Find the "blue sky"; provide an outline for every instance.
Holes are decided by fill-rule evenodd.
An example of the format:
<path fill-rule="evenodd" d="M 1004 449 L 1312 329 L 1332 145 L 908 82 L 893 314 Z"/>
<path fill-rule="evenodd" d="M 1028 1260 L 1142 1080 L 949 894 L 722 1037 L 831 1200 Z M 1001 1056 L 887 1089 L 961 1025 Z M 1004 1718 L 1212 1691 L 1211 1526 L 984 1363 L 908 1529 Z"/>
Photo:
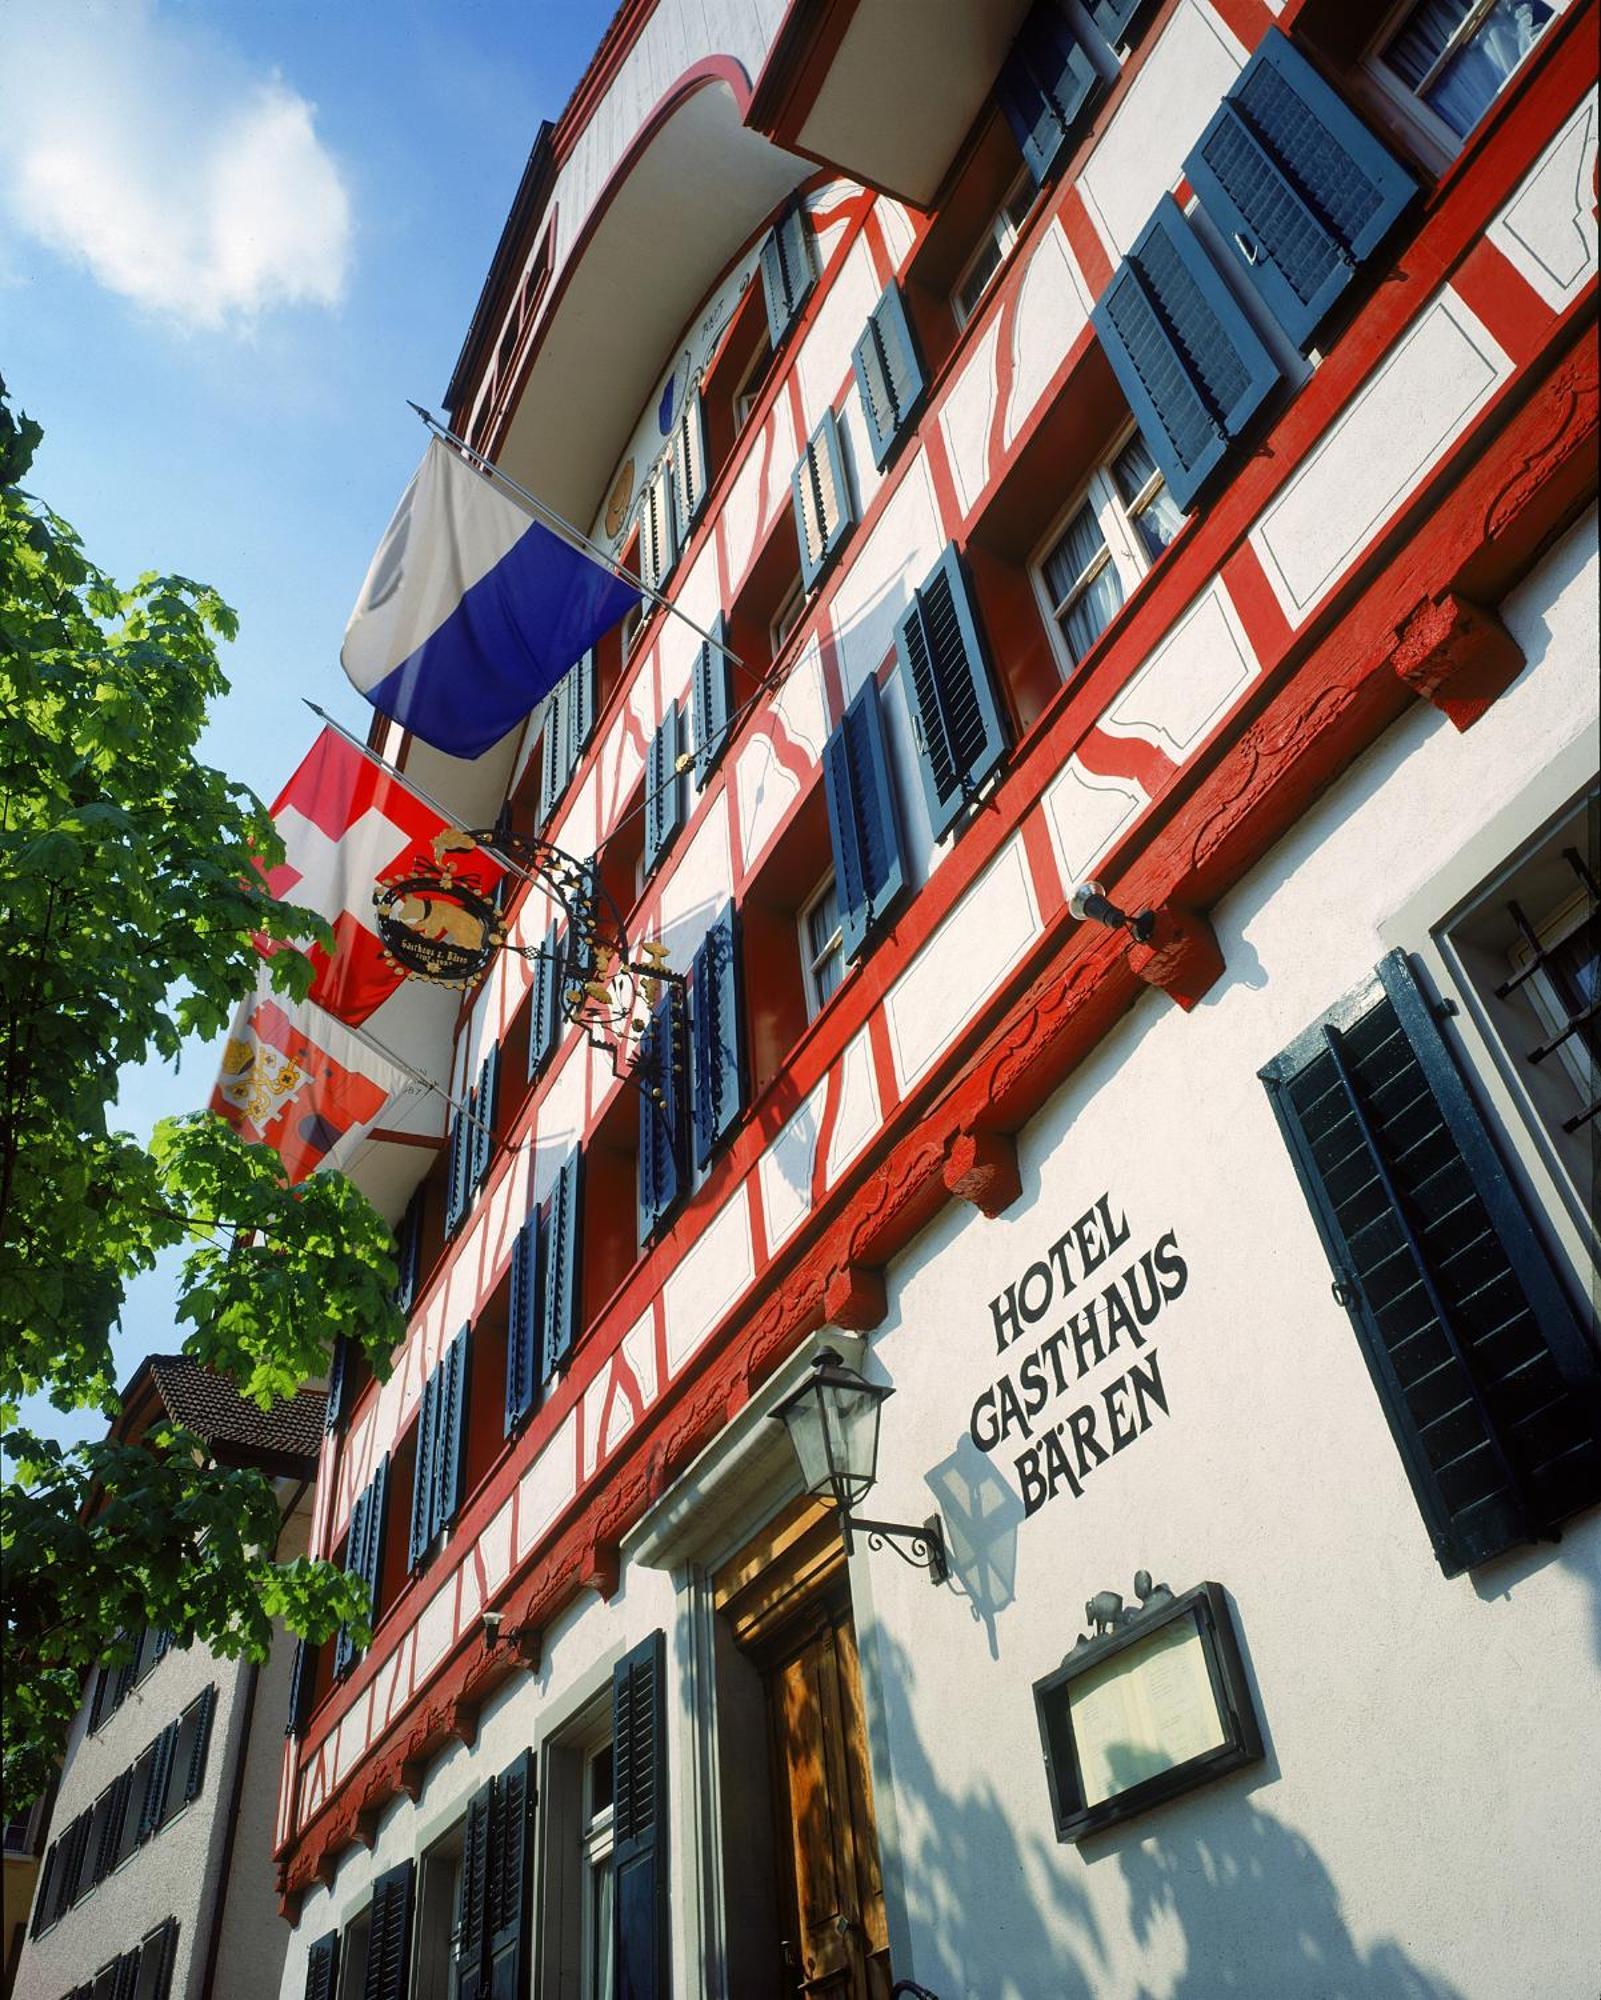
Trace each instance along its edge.
<path fill-rule="evenodd" d="M 233 691 L 213 714 L 204 754 L 271 800 L 315 733 L 302 694 L 358 729 L 367 714 L 337 666 L 340 634 L 374 547 L 421 453 L 425 436 L 406 399 L 438 408 L 539 121 L 557 116 L 599 40 L 616 0 L 35 0 L 0 5 L 0 75 L 8 79 L 0 139 L 0 365 L 12 399 L 46 428 L 29 484 L 80 530 L 92 558 L 122 581 L 153 567 L 213 583 L 241 615 L 240 639 L 225 655 Z M 211 1083 L 210 1054 L 199 1052 L 177 1072 L 152 1067 L 125 1079 L 120 1122 L 143 1136 L 157 1117 L 202 1103 Z M 115 1350 L 124 1380 L 143 1353 L 173 1348 L 175 1263 L 134 1285 Z M 34 1408 L 28 1415 L 63 1438 L 98 1432 L 101 1422 Z"/>

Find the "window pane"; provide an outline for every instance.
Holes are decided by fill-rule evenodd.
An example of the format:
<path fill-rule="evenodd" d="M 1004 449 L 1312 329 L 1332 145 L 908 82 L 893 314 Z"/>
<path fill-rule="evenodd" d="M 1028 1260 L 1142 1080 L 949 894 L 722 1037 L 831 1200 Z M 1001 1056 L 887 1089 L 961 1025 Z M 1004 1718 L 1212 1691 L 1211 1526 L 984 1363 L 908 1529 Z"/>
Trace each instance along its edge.
<path fill-rule="evenodd" d="M 614 1993 L 612 1901 L 613 1889 L 611 1860 L 608 1856 L 593 1865 L 590 1902 L 592 1929 L 589 1951 L 589 1977 L 586 2000 L 611 2000 Z"/>
<path fill-rule="evenodd" d="M 810 955 L 814 963 L 821 958 L 840 927 L 837 887 L 831 883 L 808 912 L 808 942 Z"/>
<path fill-rule="evenodd" d="M 957 297 L 959 315 L 964 321 L 971 313 L 991 278 L 1000 266 L 1002 253 L 998 243 L 992 237 L 962 282 Z"/>
<path fill-rule="evenodd" d="M 1075 602 L 1061 624 L 1073 659 L 1076 663 L 1086 654 L 1121 606 L 1124 596 L 1122 584 L 1114 565 L 1109 560 Z"/>
<path fill-rule="evenodd" d="M 1386 61 L 1415 91 L 1448 48 L 1451 39 L 1471 12 L 1472 0 L 1421 0 L 1404 21 L 1385 53 Z"/>
<path fill-rule="evenodd" d="M 844 969 L 842 951 L 836 946 L 814 964 L 813 971 L 819 1006 L 826 1004 L 841 983 Z"/>
<path fill-rule="evenodd" d="M 1425 81 L 1470 12 L 1467 0 L 1425 0 L 1409 17 L 1385 54 L 1389 64 L 1460 137 L 1471 131 L 1552 17 L 1552 9 L 1541 0 L 1497 0 L 1476 29 L 1430 81 Z"/>
<path fill-rule="evenodd" d="M 1088 567 L 1106 550 L 1106 542 L 1094 509 L 1087 501 L 1073 517 L 1045 563 L 1046 583 L 1054 605 L 1060 608 Z"/>

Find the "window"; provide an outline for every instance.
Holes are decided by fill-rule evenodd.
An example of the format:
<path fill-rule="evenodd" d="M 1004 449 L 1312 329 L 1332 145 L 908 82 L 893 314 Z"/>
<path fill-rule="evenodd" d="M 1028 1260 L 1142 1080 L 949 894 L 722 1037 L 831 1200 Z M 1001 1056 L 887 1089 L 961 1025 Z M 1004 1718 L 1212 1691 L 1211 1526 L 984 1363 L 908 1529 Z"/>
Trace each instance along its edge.
<path fill-rule="evenodd" d="M 693 742 L 696 789 L 703 789 L 728 743 L 733 711 L 730 658 L 726 646 L 724 617 L 720 611 L 711 622 L 710 637 L 699 645 L 693 671 L 691 703 L 691 730 Z"/>
<path fill-rule="evenodd" d="M 610 2000 L 614 1990 L 612 1937 L 613 1907 L 612 1855 L 613 1849 L 613 1748 L 610 1741 L 589 1753 L 584 1761 L 580 1845 L 583 1963 L 582 2000 Z"/>
<path fill-rule="evenodd" d="M 1019 176 L 985 230 L 977 248 L 958 279 L 950 300 L 958 328 L 965 327 L 1018 239 L 1034 201 L 1035 186 L 1027 171 Z"/>
<path fill-rule="evenodd" d="M 1096 90 L 1097 70 L 1080 37 L 1054 0 L 1038 0 L 1025 21 L 997 80 L 996 94 L 1034 184 L 1041 184 L 1052 176 L 1063 159 L 1080 114 Z M 1101 0 L 1098 12 L 1107 18 L 1108 40 L 1122 27 L 1123 21 L 1110 19 L 1133 11 L 1127 5 Z"/>
<path fill-rule="evenodd" d="M 417 1939 L 410 2000 L 456 2000 L 460 1990 L 458 1967 L 463 1931 L 463 1867 L 464 1823 L 460 1823 L 422 1856 L 419 1866 Z"/>
<path fill-rule="evenodd" d="M 771 657 L 776 659 L 790 636 L 800 622 L 806 607 L 806 594 L 798 573 L 788 589 L 770 626 L 770 643 Z"/>
<path fill-rule="evenodd" d="M 1111 621 L 1138 580 L 1171 541 L 1184 521 L 1143 438 L 1136 431 L 1093 477 L 1085 497 L 1074 506 L 1037 570 L 1042 596 L 1072 665 L 1082 660 Z"/>
<path fill-rule="evenodd" d="M 735 429 L 736 433 L 744 428 L 762 394 L 773 358 L 773 347 L 769 331 L 760 336 L 757 347 L 734 392 L 732 402 Z"/>
<path fill-rule="evenodd" d="M 684 989 L 677 981 L 664 981 L 639 1039 L 637 1055 L 638 1072 L 646 1087 L 639 1109 L 639 1135 L 637 1152 L 639 1243 L 645 1243 L 675 1208 L 688 1180 L 685 1172 L 688 1095 L 683 1086 L 687 1055 Z"/>
<path fill-rule="evenodd" d="M 1458 1067 L 1458 1059 L 1404 952 L 1391 952 L 1372 981 L 1336 1005 L 1261 1073 L 1442 1569 L 1451 1576 L 1553 1530 L 1566 1516 L 1601 1499 L 1601 1444 L 1591 1414 L 1601 1393 L 1601 1365 Z"/>
<path fill-rule="evenodd" d="M 690 1115 L 695 1166 L 704 1170 L 716 1149 L 734 1126 L 744 1106 L 746 1070 L 743 1047 L 741 992 L 737 925 L 733 909 L 727 905 L 697 946 L 690 968 Z"/>
<path fill-rule="evenodd" d="M 653 736 L 647 754 L 645 780 L 645 825 L 643 865 L 646 878 L 654 873 L 684 822 L 687 802 L 681 759 L 686 756 L 682 711 L 678 702 L 670 702 Z"/>
<path fill-rule="evenodd" d="M 216 1687 L 209 1685 L 183 1713 L 177 1725 L 166 1794 L 156 1825 L 162 1828 L 199 1795 L 203 1787 L 216 1702 Z"/>
<path fill-rule="evenodd" d="M 1423 108 L 1450 152 L 1470 133 L 1553 18 L 1554 8 L 1540 0 L 1412 0 L 1382 43 L 1377 66 L 1381 76 Z"/>
<path fill-rule="evenodd" d="M 625 659 L 629 656 L 642 628 L 644 611 L 643 602 L 632 606 L 625 614 L 621 626 L 621 636 L 622 652 Z"/>
<path fill-rule="evenodd" d="M 801 912 L 800 935 L 809 1017 L 814 1019 L 840 985 L 845 970 L 838 893 L 834 877 L 830 875 Z"/>
<path fill-rule="evenodd" d="M 416 1863 L 408 1861 L 379 1875 L 375 1880 L 372 1903 L 345 1933 L 340 2000 L 408 2000 Z"/>

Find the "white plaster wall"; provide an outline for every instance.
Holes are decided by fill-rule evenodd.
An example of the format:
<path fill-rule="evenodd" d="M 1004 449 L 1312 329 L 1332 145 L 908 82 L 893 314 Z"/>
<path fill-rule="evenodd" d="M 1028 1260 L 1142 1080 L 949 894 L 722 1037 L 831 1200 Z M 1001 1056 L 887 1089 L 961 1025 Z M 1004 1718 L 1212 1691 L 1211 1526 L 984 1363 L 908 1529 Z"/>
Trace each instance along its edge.
<path fill-rule="evenodd" d="M 855 1557 L 853 1584 L 871 1706 L 897 1975 L 919 1978 L 947 2000 L 1198 2000 L 1209 1995 L 1437 2000 L 1593 2000 L 1601 1948 L 1601 1518 L 1580 1517 L 1561 1539 L 1448 1581 L 1441 1575 L 1256 1071 L 1383 956 L 1380 926 L 1449 862 L 1467 834 L 1535 782 L 1558 750 L 1596 731 L 1596 566 L 1592 515 L 1502 608 L 1530 663 L 1514 688 L 1466 735 L 1420 702 L 1213 914 L 1228 972 L 1189 1017 L 1153 992 L 1019 1137 L 1023 1195 L 994 1222 L 955 1202 L 889 1272 L 890 1313 L 871 1354 L 897 1393 L 886 1408 L 875 1516 L 916 1521 L 937 1503 L 957 1547 L 958 1584 L 940 1592 L 884 1555 Z M 1141 1566 L 1178 1589 L 1213 1578 L 1231 1592 L 1268 1745 L 1267 1760 L 1077 1848 L 1055 1842 L 1030 1688 L 1075 1642 L 1086 1597 L 1130 1585 Z M 1027 1519 L 1007 1446 L 987 1458 L 967 1436 L 973 1400 L 1000 1372 L 988 1303 L 1106 1190 L 1132 1233 L 1103 1275 L 1174 1230 L 1189 1284 L 1150 1329 L 1171 1414 Z M 1060 1417 L 1120 1372 L 1114 1359 L 1048 1407 Z"/>

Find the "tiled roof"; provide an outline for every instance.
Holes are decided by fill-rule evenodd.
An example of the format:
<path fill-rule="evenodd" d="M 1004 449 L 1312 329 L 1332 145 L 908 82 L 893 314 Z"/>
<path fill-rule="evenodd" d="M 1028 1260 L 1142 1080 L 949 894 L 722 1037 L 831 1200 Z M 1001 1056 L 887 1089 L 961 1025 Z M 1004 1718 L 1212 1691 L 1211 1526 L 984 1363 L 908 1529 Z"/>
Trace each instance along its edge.
<path fill-rule="evenodd" d="M 230 1380 L 183 1355 L 151 1356 L 146 1365 L 159 1398 L 172 1420 L 199 1434 L 224 1457 L 232 1450 L 245 1455 L 316 1459 L 323 1438 L 326 1397 L 322 1390 L 303 1389 L 264 1412 L 244 1397 Z"/>

